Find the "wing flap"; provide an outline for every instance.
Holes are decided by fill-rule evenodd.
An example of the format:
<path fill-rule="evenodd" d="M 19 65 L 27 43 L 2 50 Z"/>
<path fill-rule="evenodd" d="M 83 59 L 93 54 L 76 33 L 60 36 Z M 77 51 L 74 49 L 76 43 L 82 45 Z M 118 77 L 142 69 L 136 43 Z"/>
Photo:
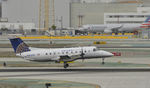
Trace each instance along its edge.
<path fill-rule="evenodd" d="M 68 62 L 77 60 L 78 59 L 82 56 L 78 55 L 72 55 L 70 56 L 66 55 L 64 56 L 60 56 L 60 61 Z"/>

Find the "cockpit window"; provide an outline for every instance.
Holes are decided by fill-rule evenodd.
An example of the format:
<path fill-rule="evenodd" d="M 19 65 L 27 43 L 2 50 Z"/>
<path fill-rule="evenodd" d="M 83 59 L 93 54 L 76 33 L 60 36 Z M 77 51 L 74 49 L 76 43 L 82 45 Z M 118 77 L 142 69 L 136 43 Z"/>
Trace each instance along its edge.
<path fill-rule="evenodd" d="M 94 47 L 93 51 L 97 51 L 96 47 L 95 49 Z"/>

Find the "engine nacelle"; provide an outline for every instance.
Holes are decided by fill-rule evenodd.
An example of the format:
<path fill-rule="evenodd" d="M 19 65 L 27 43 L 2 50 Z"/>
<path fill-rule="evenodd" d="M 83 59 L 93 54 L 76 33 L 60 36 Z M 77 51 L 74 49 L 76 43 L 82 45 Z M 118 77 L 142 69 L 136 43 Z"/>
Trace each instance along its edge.
<path fill-rule="evenodd" d="M 104 33 L 112 33 L 112 30 L 107 30 L 109 29 L 105 30 L 104 29 Z"/>

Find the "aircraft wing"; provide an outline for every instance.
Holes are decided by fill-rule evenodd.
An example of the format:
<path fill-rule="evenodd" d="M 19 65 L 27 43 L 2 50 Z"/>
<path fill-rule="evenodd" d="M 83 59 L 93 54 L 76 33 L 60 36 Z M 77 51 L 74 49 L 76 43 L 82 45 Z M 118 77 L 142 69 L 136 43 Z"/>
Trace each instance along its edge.
<path fill-rule="evenodd" d="M 74 61 L 81 57 L 80 54 L 78 55 L 73 55 L 67 56 L 69 55 L 61 56 L 60 57 L 60 61 L 69 62 Z"/>
<path fill-rule="evenodd" d="M 117 24 L 112 24 L 108 26 L 107 27 L 104 31 L 105 33 L 109 33 L 116 32 L 124 25 L 119 24 L 115 25 Z"/>

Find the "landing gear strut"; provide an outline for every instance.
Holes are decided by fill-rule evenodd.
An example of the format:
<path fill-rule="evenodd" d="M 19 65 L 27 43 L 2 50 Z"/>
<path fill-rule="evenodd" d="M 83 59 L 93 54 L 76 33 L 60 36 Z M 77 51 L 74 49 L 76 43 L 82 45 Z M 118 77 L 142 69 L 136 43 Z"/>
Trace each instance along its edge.
<path fill-rule="evenodd" d="M 69 65 L 67 62 L 66 62 L 64 62 L 64 67 L 65 69 L 70 66 Z"/>
<path fill-rule="evenodd" d="M 104 58 L 102 58 L 102 64 L 104 65 L 105 64 L 104 60 L 106 59 Z"/>

